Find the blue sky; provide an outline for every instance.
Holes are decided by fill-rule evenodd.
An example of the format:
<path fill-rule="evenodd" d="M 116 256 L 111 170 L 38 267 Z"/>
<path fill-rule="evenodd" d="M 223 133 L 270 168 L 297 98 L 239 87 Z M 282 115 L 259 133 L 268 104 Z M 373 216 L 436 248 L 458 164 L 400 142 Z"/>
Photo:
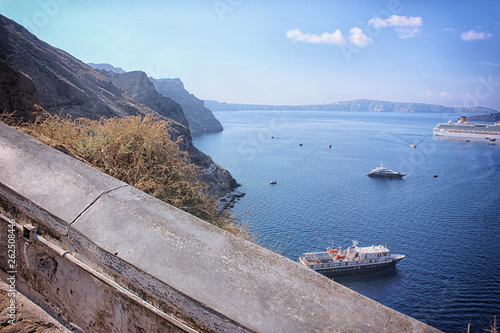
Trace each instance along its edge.
<path fill-rule="evenodd" d="M 261 0 L 193 0 L 172 1 L 88 0 L 0 0 L 0 13 L 22 24 L 41 39 L 70 53 L 85 62 L 109 63 L 127 70 L 143 70 L 155 78 L 180 77 L 189 91 L 202 99 L 213 99 L 227 102 L 269 104 L 317 104 L 361 98 L 430 103 L 458 106 L 482 105 L 500 110 L 500 0 L 471 1 L 335 0 L 283 1 Z"/>

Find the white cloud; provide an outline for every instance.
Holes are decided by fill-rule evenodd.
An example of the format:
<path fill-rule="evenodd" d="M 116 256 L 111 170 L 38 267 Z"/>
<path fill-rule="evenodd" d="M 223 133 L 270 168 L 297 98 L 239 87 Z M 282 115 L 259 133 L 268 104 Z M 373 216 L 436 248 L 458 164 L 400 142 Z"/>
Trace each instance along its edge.
<path fill-rule="evenodd" d="M 430 91 L 426 91 L 425 95 L 427 96 L 425 97 L 433 97 L 433 93 Z"/>
<path fill-rule="evenodd" d="M 305 34 L 298 29 L 292 29 L 287 31 L 286 35 L 289 39 L 302 42 L 309 43 L 320 43 L 335 44 L 337 45 L 346 43 L 346 40 L 339 29 L 336 29 L 333 33 L 325 32 L 320 35 L 307 33 Z"/>
<path fill-rule="evenodd" d="M 384 20 L 379 18 L 373 18 L 368 22 L 371 23 L 376 27 L 418 27 L 422 26 L 422 17 L 412 17 L 393 15 L 389 18 Z"/>
<path fill-rule="evenodd" d="M 411 17 L 394 15 L 387 19 L 373 18 L 368 22 L 376 28 L 380 28 L 393 27 L 398 34 L 398 37 L 404 39 L 413 37 L 419 34 L 421 30 L 423 23 L 422 17 Z"/>
<path fill-rule="evenodd" d="M 447 97 L 450 95 L 446 92 L 444 91 L 440 93 L 439 96 L 442 97 Z"/>
<path fill-rule="evenodd" d="M 354 45 L 360 47 L 365 47 L 369 44 L 373 42 L 373 39 L 365 34 L 361 28 L 357 27 L 352 27 L 349 33 L 349 41 Z"/>
<path fill-rule="evenodd" d="M 333 33 L 325 32 L 320 35 L 315 34 L 305 33 L 298 29 L 292 29 L 287 31 L 286 37 L 292 40 L 297 41 L 308 43 L 325 43 L 329 44 L 342 45 L 348 42 L 360 48 L 365 47 L 369 44 L 373 42 L 372 38 L 367 36 L 361 28 L 357 27 L 353 27 L 350 31 L 347 39 L 343 35 L 341 31 L 337 28 Z"/>
<path fill-rule="evenodd" d="M 469 31 L 461 33 L 461 39 L 466 41 L 479 40 L 483 40 L 492 37 L 492 34 L 491 34 L 487 32 L 481 32 L 473 30 L 469 30 Z"/>

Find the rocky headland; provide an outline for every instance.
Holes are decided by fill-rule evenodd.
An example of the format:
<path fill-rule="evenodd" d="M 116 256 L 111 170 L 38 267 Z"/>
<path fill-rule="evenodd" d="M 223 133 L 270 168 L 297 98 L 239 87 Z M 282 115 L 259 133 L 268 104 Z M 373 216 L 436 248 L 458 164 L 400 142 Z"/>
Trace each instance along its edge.
<path fill-rule="evenodd" d="M 222 131 L 223 127 L 220 122 L 216 119 L 211 110 L 204 106 L 204 102 L 188 92 L 184 87 L 183 83 L 179 78 L 169 79 L 171 78 L 158 79 L 150 78 L 157 91 L 164 96 L 169 97 L 181 105 L 184 111 L 193 135 L 218 132 Z"/>
<path fill-rule="evenodd" d="M 167 118 L 173 119 L 185 127 L 189 127 L 189 123 L 185 115 L 183 108 L 171 98 L 165 97 L 157 91 L 152 83 L 150 82 L 146 73 L 141 71 L 134 71 L 121 73 L 105 70 L 100 70 L 104 75 L 110 79 L 113 84 L 127 92 L 134 100 L 147 106 L 154 110 L 159 114 Z"/>
<path fill-rule="evenodd" d="M 117 85 L 128 92 L 135 99 L 151 107 L 152 106 L 145 102 L 149 99 L 158 100 L 157 94 L 167 97 L 179 104 L 182 108 L 184 114 L 181 122 L 186 126 L 185 119 L 189 125 L 192 135 L 200 135 L 208 133 L 214 133 L 223 131 L 223 125 L 216 119 L 211 110 L 205 107 L 204 101 L 199 99 L 195 96 L 185 89 L 183 82 L 178 78 L 165 78 L 157 79 L 150 77 L 151 85 L 146 84 L 145 73 L 140 71 L 132 71 L 128 72 L 121 68 L 105 63 L 98 64 L 92 63 L 87 63 L 92 67 L 99 70 L 113 81 Z"/>

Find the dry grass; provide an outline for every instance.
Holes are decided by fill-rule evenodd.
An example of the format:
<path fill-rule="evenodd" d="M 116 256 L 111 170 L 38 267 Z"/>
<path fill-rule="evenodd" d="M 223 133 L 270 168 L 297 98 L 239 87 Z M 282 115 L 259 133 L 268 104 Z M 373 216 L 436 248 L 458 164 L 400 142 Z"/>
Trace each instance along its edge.
<path fill-rule="evenodd" d="M 229 211 L 217 209 L 217 201 L 206 194 L 207 185 L 199 180 L 200 169 L 188 161 L 187 153 L 180 150 L 176 142 L 170 141 L 168 121 L 146 116 L 131 116 L 123 118 L 102 119 L 98 121 L 81 118 L 74 120 L 46 113 L 33 124 L 17 125 L 18 128 L 42 141 L 90 164 L 96 168 L 139 189 L 221 228 L 248 239 L 250 236 L 248 230 Z"/>

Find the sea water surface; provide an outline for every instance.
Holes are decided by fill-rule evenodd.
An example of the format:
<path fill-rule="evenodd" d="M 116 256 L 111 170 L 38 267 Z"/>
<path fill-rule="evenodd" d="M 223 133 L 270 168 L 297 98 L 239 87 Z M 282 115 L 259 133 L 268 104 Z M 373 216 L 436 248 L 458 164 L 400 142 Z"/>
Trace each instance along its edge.
<path fill-rule="evenodd" d="M 387 306 L 447 332 L 466 332 L 469 322 L 473 332 L 483 332 L 496 315 L 500 317 L 500 142 L 489 146 L 486 140 L 453 139 L 433 136 L 432 130 L 438 123 L 458 118 L 457 114 L 367 113 L 308 111 L 233 111 L 214 113 L 224 126 L 224 132 L 194 138 L 195 145 L 213 158 L 215 162 L 229 170 L 242 186 L 238 190 L 247 193 L 233 208 L 236 215 L 249 211 L 244 217 L 267 246 L 279 243 L 284 255 L 295 261 L 302 252 L 323 251 L 334 241 L 336 246 L 348 247 L 356 239 L 360 246 L 387 245 L 392 252 L 407 255 L 396 268 L 374 274 L 334 279 L 340 283 Z M 408 175 L 401 179 L 371 179 L 365 175 L 380 164 Z"/>

